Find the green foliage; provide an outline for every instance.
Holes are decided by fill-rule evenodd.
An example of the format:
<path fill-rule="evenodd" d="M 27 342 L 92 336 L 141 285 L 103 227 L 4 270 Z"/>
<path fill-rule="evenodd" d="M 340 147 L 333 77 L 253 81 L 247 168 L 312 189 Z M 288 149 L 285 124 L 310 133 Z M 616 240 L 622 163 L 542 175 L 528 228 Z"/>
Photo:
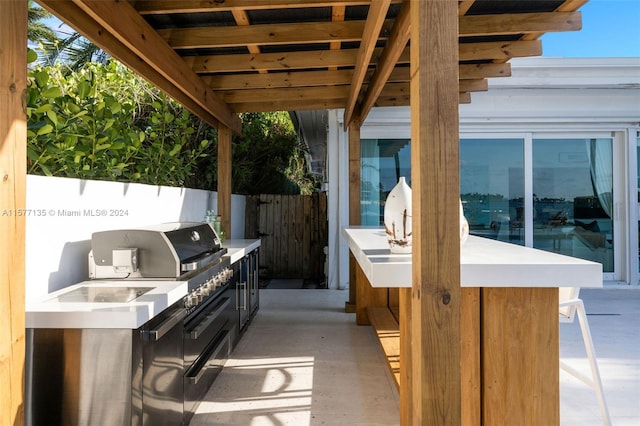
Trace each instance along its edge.
<path fill-rule="evenodd" d="M 307 170 L 307 164 L 303 149 L 287 112 L 272 112 L 270 113 L 249 113 L 241 114 L 242 126 L 242 135 L 234 135 L 233 142 L 233 155 L 232 176 L 233 192 L 243 194 L 309 194 L 317 190 L 319 183 L 311 177 Z M 216 164 L 211 163 L 208 169 L 215 174 Z"/>
<path fill-rule="evenodd" d="M 198 159 L 208 155 L 210 144 L 206 138 L 197 139 L 193 125 L 195 118 L 188 112 L 114 61 L 106 65 L 89 64 L 80 71 L 69 73 L 63 66 L 37 67 L 31 71 L 27 96 L 28 140 L 28 173 L 93 179 L 100 179 L 177 186 L 183 186 L 194 172 Z"/>
<path fill-rule="evenodd" d="M 44 175 L 145 183 L 157 185 L 178 186 L 215 190 L 217 186 L 217 131 L 120 64 L 112 60 L 105 64 L 88 63 L 79 70 L 70 70 L 66 65 L 38 66 L 29 72 L 30 83 L 27 94 L 28 140 L 28 173 Z M 233 192 L 244 194 L 275 193 L 293 194 L 314 192 L 319 184 L 309 175 L 303 150 L 287 112 L 242 114 L 243 134 L 233 138 Z"/>

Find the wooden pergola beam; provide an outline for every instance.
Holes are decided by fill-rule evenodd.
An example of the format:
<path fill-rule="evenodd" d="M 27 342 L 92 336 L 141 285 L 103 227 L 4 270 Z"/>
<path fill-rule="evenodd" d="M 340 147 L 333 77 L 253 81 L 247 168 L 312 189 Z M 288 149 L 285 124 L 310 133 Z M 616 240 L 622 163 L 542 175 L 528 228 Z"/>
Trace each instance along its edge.
<path fill-rule="evenodd" d="M 238 26 L 249 26 L 250 22 L 249 17 L 247 13 L 244 9 L 234 9 L 231 11 L 235 21 Z M 256 44 L 250 44 L 246 46 L 249 52 L 253 54 L 257 54 L 261 52 L 259 46 Z M 266 70 L 260 70 L 259 73 L 266 73 Z"/>
<path fill-rule="evenodd" d="M 363 6 L 371 4 L 372 0 L 289 0 L 285 1 L 265 0 L 226 0 L 222 2 L 194 0 L 138 0 L 135 5 L 136 9 L 143 15 L 150 14 L 196 13 L 228 11 L 232 11 L 235 9 L 256 10 L 275 9 L 281 9 L 305 7 L 328 7 Z M 403 0 L 393 0 L 392 3 L 399 3 Z"/>
<path fill-rule="evenodd" d="M 368 11 L 367 19 L 365 24 L 355 65 L 354 72 L 344 113 L 344 125 L 345 131 L 349 126 L 354 114 L 354 109 L 364 81 L 366 73 L 383 26 L 390 3 L 390 0 L 379 0 L 371 4 Z"/>
<path fill-rule="evenodd" d="M 361 40 L 367 21 L 353 21 L 335 22 L 314 22 L 279 24 L 262 24 L 247 26 L 229 26 L 161 29 L 156 31 L 173 49 L 215 48 L 244 46 L 253 44 L 266 45 L 299 44 L 357 41 Z M 393 24 L 392 19 L 382 23 L 390 30 Z M 373 41 L 377 41 L 377 36 Z"/>
<path fill-rule="evenodd" d="M 316 100 L 311 101 L 307 100 L 288 101 L 272 100 L 266 100 L 262 102 L 236 103 L 230 105 L 233 111 L 238 113 L 249 112 L 266 112 L 294 110 L 313 110 L 334 109 L 343 108 L 346 98 L 343 99 L 338 99 Z"/>
<path fill-rule="evenodd" d="M 358 114 L 361 120 L 365 119 L 388 80 L 407 44 L 410 36 L 410 18 L 409 11 L 411 2 L 407 0 L 403 3 L 402 8 L 396 19 L 387 43 L 378 62 L 375 72 L 370 80 L 363 99 L 358 108 Z"/>
<path fill-rule="evenodd" d="M 196 57 L 183 57 L 186 63 L 192 67 L 193 71 L 200 74 L 260 71 L 289 71 L 299 69 L 355 67 L 358 49 L 342 49 L 317 51 L 315 57 L 309 57 L 309 52 L 288 52 L 234 55 L 207 55 Z M 530 41 L 511 41 L 468 43 L 459 44 L 459 61 L 488 60 L 506 60 L 516 57 L 539 56 L 542 52 L 541 41 L 537 40 Z M 409 48 L 405 48 L 401 53 L 396 64 L 409 64 L 410 60 Z M 383 49 L 377 48 L 374 52 L 374 57 L 382 55 Z M 369 65 L 374 65 L 376 61 L 372 60 Z"/>
<path fill-rule="evenodd" d="M 199 27 L 161 29 L 156 31 L 173 49 L 234 47 L 255 44 L 265 45 L 321 43 L 355 41 L 362 41 L 360 48 L 363 55 L 369 51 L 369 58 L 377 40 L 384 37 L 379 30 L 384 28 L 386 34 L 391 32 L 394 20 L 386 20 L 384 16 L 391 0 L 381 0 L 372 3 L 368 14 L 373 18 L 365 21 L 323 22 L 315 22 L 280 24 L 265 24 L 244 26 Z M 547 13 L 530 13 L 466 16 L 459 16 L 459 37 L 521 34 L 579 30 L 581 26 L 581 12 L 549 12 Z M 98 0 L 73 0 L 77 2 L 101 2 Z M 357 63 L 369 63 L 361 58 Z M 148 25 L 140 16 L 136 15 L 139 20 Z"/>
<path fill-rule="evenodd" d="M 413 223 L 412 280 L 409 336 L 401 336 L 401 361 L 410 351 L 410 373 L 401 371 L 400 398 L 410 398 L 410 407 L 402 407 L 401 419 L 408 419 L 410 425 L 462 425 L 460 362 L 461 357 L 460 300 L 459 179 L 458 56 L 458 1 L 413 1 L 411 7 L 411 154 Z M 400 324 L 406 320 L 401 310 Z"/>
<path fill-rule="evenodd" d="M 2 211 L 0 218 L 0 302 L 0 416 L 0 425 L 23 425 L 24 421 L 25 321 L 25 261 L 26 195 L 26 151 L 27 127 L 24 100 L 27 84 L 27 1 L 0 1 L 0 204 Z"/>
<path fill-rule="evenodd" d="M 342 22 L 345 20 L 346 4 L 340 4 L 338 5 L 332 5 L 332 22 Z M 342 43 L 339 41 L 334 41 L 330 43 L 330 50 L 340 50 Z M 330 67 L 329 70 L 337 70 L 337 67 Z"/>
<path fill-rule="evenodd" d="M 232 205 L 231 201 L 232 189 L 232 130 L 225 126 L 219 126 L 218 131 L 217 162 L 218 166 L 217 199 L 218 214 L 221 216 L 222 228 L 226 234 L 225 238 L 231 238 L 231 221 Z"/>
<path fill-rule="evenodd" d="M 470 16 L 464 16 L 459 18 L 459 36 L 484 36 L 518 34 L 539 33 L 569 31 L 576 31 L 581 29 L 581 12 L 548 12 L 546 13 L 526 13 Z"/>
<path fill-rule="evenodd" d="M 73 0 L 82 10 L 90 16 L 100 25 L 104 27 L 129 49 L 156 69 L 168 80 L 214 116 L 224 125 L 239 133 L 241 129 L 240 121 L 227 105 L 193 73 L 179 56 L 171 49 L 167 45 L 157 33 L 135 10 L 129 2 L 113 0 L 108 1 L 92 0 Z M 53 0 L 46 0 L 52 4 Z"/>
<path fill-rule="evenodd" d="M 274 89 L 236 90 L 221 92 L 223 100 L 230 104 L 257 102 L 261 102 L 265 99 L 276 99 L 279 101 L 305 101 L 312 102 L 315 100 L 346 99 L 349 92 L 349 87 L 345 85 L 339 86 L 321 87 L 282 88 Z"/>

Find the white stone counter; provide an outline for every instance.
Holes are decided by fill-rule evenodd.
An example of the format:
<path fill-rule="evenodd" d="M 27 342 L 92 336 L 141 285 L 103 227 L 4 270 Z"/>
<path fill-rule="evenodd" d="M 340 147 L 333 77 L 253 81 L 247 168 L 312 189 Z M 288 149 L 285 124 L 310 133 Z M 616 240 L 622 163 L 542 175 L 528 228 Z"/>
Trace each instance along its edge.
<path fill-rule="evenodd" d="M 252 251 L 260 247 L 261 243 L 261 239 L 231 239 L 223 242 L 222 247 L 228 250 L 227 256 L 229 256 L 232 264 L 238 261 L 248 254 Z"/>
<path fill-rule="evenodd" d="M 174 303 L 178 301 L 186 295 L 188 290 L 188 285 L 186 281 L 173 281 L 137 280 L 133 281 L 117 280 L 92 280 L 75 284 L 52 293 L 38 301 L 27 303 L 26 308 L 26 328 L 87 328 L 136 329 Z M 60 297 L 82 287 L 86 287 L 88 291 L 99 294 L 101 288 L 130 287 L 147 287 L 152 289 L 129 302 L 112 303 L 108 302 L 69 302 L 61 301 Z"/>
<path fill-rule="evenodd" d="M 594 262 L 522 246 L 470 235 L 468 239 L 461 247 L 461 287 L 602 287 L 602 265 Z M 411 276 L 412 254 L 391 254 L 383 228 L 359 227 L 344 228 L 344 235 L 351 251 L 373 287 L 411 287 Z"/>
<path fill-rule="evenodd" d="M 28 302 L 26 306 L 26 328 L 96 328 L 137 329 L 156 315 L 185 296 L 188 291 L 188 285 L 186 281 L 163 280 L 92 280 L 81 282 L 61 289 L 33 302 Z M 86 286 L 86 291 L 95 294 L 99 294 L 101 289 L 120 287 L 151 288 L 146 293 L 129 302 L 96 302 L 62 301 L 67 294 Z M 232 263 L 236 262 L 247 254 L 260 246 L 260 240 L 240 239 L 224 241 L 223 247 L 228 249 L 227 255 Z"/>

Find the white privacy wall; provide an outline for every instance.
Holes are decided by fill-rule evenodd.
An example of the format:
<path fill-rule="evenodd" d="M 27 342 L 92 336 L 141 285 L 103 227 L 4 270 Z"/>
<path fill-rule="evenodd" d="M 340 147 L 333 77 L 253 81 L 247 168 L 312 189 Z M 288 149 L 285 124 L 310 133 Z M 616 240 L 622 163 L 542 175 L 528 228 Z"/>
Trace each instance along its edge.
<path fill-rule="evenodd" d="M 217 193 L 203 190 L 123 183 L 27 175 L 26 224 L 26 297 L 28 301 L 38 299 L 53 291 L 88 279 L 87 255 L 90 249 L 91 234 L 96 231 L 137 227 L 177 221 L 202 221 L 208 209 L 217 210 Z M 244 224 L 245 196 L 232 195 L 232 226 L 231 235 L 235 238 L 244 238 Z"/>

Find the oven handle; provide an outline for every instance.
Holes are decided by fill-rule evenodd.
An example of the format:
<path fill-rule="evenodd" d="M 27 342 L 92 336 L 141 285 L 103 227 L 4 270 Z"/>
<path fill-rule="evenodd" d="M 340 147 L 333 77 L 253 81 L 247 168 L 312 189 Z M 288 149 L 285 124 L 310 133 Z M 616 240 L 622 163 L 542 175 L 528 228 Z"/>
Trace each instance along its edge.
<path fill-rule="evenodd" d="M 208 328 L 214 320 L 218 318 L 219 316 L 230 303 L 230 299 L 228 297 L 224 297 L 217 305 L 214 310 L 209 313 L 201 322 L 185 335 L 188 339 L 198 339 L 202 332 Z"/>
<path fill-rule="evenodd" d="M 205 361 L 200 363 L 200 367 L 195 375 L 187 374 L 186 377 L 190 384 L 197 384 L 205 373 L 207 369 L 207 365 L 210 360 L 218 355 L 224 346 L 229 336 L 229 330 L 224 330 L 216 337 L 218 337 L 215 341 L 217 345 L 206 357 Z"/>
<path fill-rule="evenodd" d="M 154 329 L 148 330 L 143 330 L 142 337 L 144 341 L 158 341 L 177 324 L 183 321 L 186 316 L 186 312 L 183 308 L 178 311 Z"/>

